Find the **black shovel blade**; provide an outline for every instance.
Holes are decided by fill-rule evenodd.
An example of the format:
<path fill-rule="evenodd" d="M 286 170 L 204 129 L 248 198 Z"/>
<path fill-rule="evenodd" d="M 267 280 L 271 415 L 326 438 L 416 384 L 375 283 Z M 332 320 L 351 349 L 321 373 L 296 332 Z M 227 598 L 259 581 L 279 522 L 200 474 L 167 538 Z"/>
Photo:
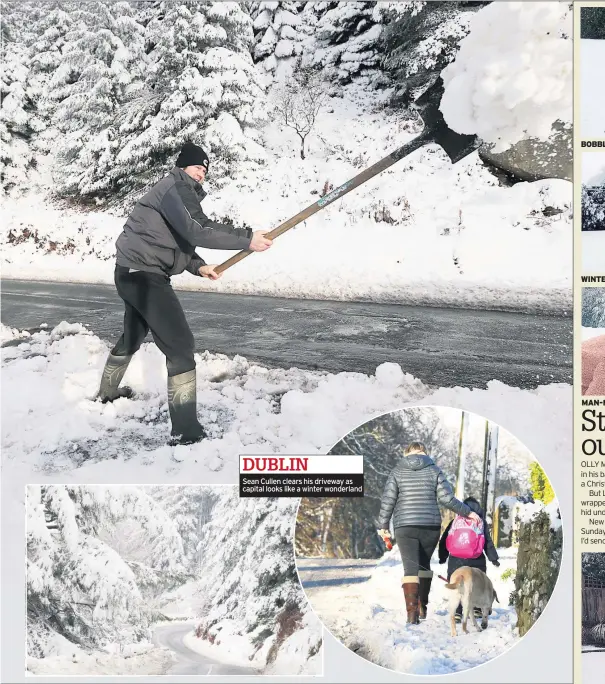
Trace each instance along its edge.
<path fill-rule="evenodd" d="M 442 147 L 449 157 L 452 163 L 456 163 L 476 150 L 482 142 L 476 136 L 460 134 L 449 128 L 446 123 L 439 107 L 444 91 L 443 79 L 439 77 L 414 103 L 413 108 L 417 109 L 425 125 L 425 134 Z"/>

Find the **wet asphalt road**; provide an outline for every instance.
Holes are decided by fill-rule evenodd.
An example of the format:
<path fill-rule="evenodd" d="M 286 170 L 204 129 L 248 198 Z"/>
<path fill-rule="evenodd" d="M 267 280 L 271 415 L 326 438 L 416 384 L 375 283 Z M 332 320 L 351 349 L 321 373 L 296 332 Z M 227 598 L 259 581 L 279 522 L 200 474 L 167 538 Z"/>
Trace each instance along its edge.
<path fill-rule="evenodd" d="M 516 387 L 529 388 L 554 382 L 571 383 L 571 317 L 543 316 L 507 312 L 365 303 L 305 300 L 181 291 L 179 296 L 195 337 L 197 352 L 207 350 L 232 356 L 238 354 L 269 367 L 316 369 L 333 372 L 352 371 L 370 374 L 383 362 L 396 362 L 407 372 L 433 386 L 484 387 L 493 378 Z M 36 282 L 3 280 L 1 322 L 11 327 L 30 330 L 44 323 L 52 327 L 64 320 L 86 324 L 94 333 L 111 342 L 120 337 L 123 313 L 122 303 L 112 285 Z"/>

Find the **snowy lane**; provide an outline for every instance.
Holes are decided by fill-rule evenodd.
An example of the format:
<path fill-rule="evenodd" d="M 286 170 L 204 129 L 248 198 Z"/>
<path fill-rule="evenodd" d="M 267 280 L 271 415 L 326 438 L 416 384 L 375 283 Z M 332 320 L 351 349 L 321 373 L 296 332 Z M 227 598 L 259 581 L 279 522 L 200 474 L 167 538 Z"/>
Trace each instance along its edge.
<path fill-rule="evenodd" d="M 183 641 L 186 635 L 192 632 L 196 623 L 188 622 L 157 626 L 154 632 L 154 641 L 158 646 L 169 649 L 173 654 L 176 661 L 173 667 L 165 674 L 176 675 L 232 675 L 259 674 L 255 669 L 228 665 L 213 660 L 187 647 Z"/>
<path fill-rule="evenodd" d="M 430 386 L 483 388 L 494 378 L 509 385 L 526 389 L 557 382 L 571 383 L 571 318 L 491 311 L 408 306 L 391 304 L 303 300 L 207 293 L 178 292 L 196 340 L 197 350 L 244 356 L 267 367 L 314 369 L 370 373 L 382 362 L 394 362 Z M 2 322 L 11 327 L 30 330 L 46 322 L 51 328 L 63 320 L 82 322 L 104 340 L 116 340 L 121 333 L 123 313 L 121 303 L 112 286 L 2 280 Z"/>
<path fill-rule="evenodd" d="M 319 559 L 312 559 L 298 560 L 297 567 L 299 577 L 307 596 L 311 599 L 315 592 L 325 587 L 358 584 L 368 581 L 371 577 L 371 573 L 378 563 L 378 559 L 357 559 L 353 560 L 329 559 Z"/>
<path fill-rule="evenodd" d="M 494 604 L 487 630 L 478 632 L 470 625 L 468 634 L 462 634 L 460 626 L 457 637 L 451 637 L 448 610 L 449 591 L 436 575 L 445 573 L 445 567 L 432 560 L 431 568 L 435 574 L 430 594 L 428 618 L 417 626 L 407 625 L 401 581 L 403 570 L 397 548 L 376 560 L 297 558 L 297 567 L 303 588 L 313 609 L 326 628 L 347 647 L 365 659 L 392 670 L 409 674 L 441 675 L 473 668 L 496 657 L 513 646 L 520 639 L 515 629 L 516 617 L 514 608 L 507 603 L 514 584 L 512 576 L 516 567 L 516 549 L 499 549 L 501 566 L 488 568 L 488 573 L 501 600 Z"/>

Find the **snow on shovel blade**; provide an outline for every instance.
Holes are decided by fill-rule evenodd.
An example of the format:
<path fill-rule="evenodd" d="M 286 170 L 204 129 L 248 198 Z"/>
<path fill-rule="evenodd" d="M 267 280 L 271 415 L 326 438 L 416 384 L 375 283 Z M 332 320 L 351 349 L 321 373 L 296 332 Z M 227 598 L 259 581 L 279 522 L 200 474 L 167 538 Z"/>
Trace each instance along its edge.
<path fill-rule="evenodd" d="M 466 135 L 458 133 L 448 127 L 440 110 L 440 105 L 444 90 L 443 80 L 440 76 L 432 86 L 427 89 L 415 102 L 413 106 L 419 113 L 425 125 L 425 130 L 422 135 L 428 135 L 431 140 L 441 146 L 449 157 L 452 163 L 456 163 L 473 152 L 480 144 L 480 140 L 474 135 Z"/>
<path fill-rule="evenodd" d="M 479 141 L 475 136 L 458 134 L 448 127 L 439 109 L 444 88 L 442 78 L 438 79 L 414 104 L 423 120 L 425 127 L 422 133 L 334 190 L 266 234 L 267 238 L 274 239 L 353 190 L 421 147 L 433 143 L 439 144 L 448 155 L 452 163 L 456 163 L 479 147 Z M 216 267 L 215 271 L 218 275 L 254 252 L 248 250 L 243 250 Z"/>

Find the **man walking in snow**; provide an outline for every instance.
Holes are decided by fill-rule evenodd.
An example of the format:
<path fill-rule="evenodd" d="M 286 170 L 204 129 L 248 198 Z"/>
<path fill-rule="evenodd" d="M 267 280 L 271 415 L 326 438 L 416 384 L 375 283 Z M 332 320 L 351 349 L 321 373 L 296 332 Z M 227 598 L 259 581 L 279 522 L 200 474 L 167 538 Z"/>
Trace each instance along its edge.
<path fill-rule="evenodd" d="M 265 251 L 273 242 L 264 236 L 265 231 L 253 231 L 211 221 L 202 211 L 200 203 L 206 194 L 202 187 L 209 165 L 208 156 L 201 147 L 191 143 L 185 143 L 172 171 L 149 190 L 138 202 L 129 216 L 117 241 L 117 260 L 114 278 L 117 290 L 125 305 L 124 332 L 110 353 L 103 372 L 98 399 L 105 402 L 133 395 L 129 387 L 118 388 L 132 357 L 150 330 L 156 344 L 166 357 L 168 402 L 172 428 L 171 444 L 189 444 L 200 441 L 207 435 L 196 417 L 196 373 L 194 355 L 194 339 L 179 301 L 170 283 L 170 277 L 186 270 L 195 275 L 213 280 L 221 276 L 214 271 L 216 265 L 208 265 L 195 251 L 195 247 L 205 247 L 211 249 Z"/>

